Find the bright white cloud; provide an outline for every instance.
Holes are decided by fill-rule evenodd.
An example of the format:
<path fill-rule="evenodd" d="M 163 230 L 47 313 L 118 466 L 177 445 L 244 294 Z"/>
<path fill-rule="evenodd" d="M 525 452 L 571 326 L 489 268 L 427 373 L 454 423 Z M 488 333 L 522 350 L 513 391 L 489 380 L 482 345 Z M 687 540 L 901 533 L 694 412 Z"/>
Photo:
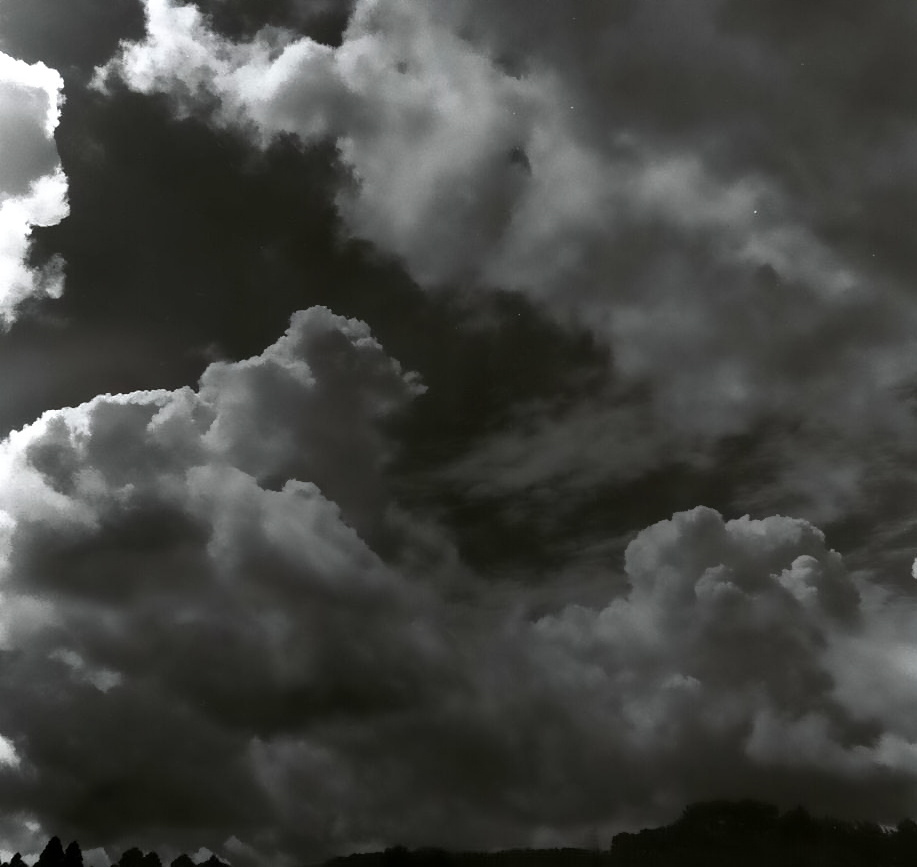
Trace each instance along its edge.
<path fill-rule="evenodd" d="M 16 768 L 19 764 L 19 759 L 14 746 L 11 742 L 4 738 L 0 737 L 0 765 L 10 766 Z"/>
<path fill-rule="evenodd" d="M 30 234 L 33 227 L 54 225 L 68 215 L 67 181 L 62 171 L 53 138 L 62 102 L 63 80 L 57 72 L 40 63 L 30 65 L 0 52 L 0 319 L 7 325 L 13 320 L 17 306 L 30 297 L 40 296 L 59 297 L 63 287 L 62 261 L 55 260 L 41 270 L 29 267 Z"/>

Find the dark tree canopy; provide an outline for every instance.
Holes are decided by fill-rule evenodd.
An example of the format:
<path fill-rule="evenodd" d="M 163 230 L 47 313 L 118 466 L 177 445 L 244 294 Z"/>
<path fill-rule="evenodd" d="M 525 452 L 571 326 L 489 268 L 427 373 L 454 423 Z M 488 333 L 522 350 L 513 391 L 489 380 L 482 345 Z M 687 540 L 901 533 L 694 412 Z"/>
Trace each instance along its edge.
<path fill-rule="evenodd" d="M 123 853 L 118 862 L 118 867 L 147 867 L 144 863 L 144 854 L 139 848 L 133 847 Z"/>
<path fill-rule="evenodd" d="M 893 831 L 869 822 L 855 822 L 813 817 L 801 806 L 782 813 L 777 807 L 749 800 L 733 802 L 722 800 L 689 805 L 678 820 L 669 825 L 615 836 L 609 849 L 541 849 L 488 852 L 447 852 L 429 849 L 411 850 L 403 846 L 393 846 L 384 851 L 340 857 L 327 862 L 326 867 L 737 867 L 871 867 L 914 867 L 917 863 L 917 823 L 904 819 Z"/>
<path fill-rule="evenodd" d="M 45 847 L 36 863 L 35 867 L 61 867 L 64 861 L 64 850 L 61 840 L 56 836 L 52 836 Z"/>
<path fill-rule="evenodd" d="M 740 862 L 745 867 L 827 867 L 915 867 L 917 863 L 917 822 L 905 818 L 894 828 L 863 821 L 847 821 L 816 817 L 801 807 L 782 812 L 775 806 L 750 800 L 738 801 L 719 800 L 688 805 L 679 819 L 667 826 L 616 835 L 607 849 L 522 849 L 491 852 L 451 852 L 429 848 L 412 850 L 400 844 L 378 852 L 334 858 L 325 867 L 721 867 L 733 867 Z M 83 857 L 78 841 L 73 841 L 64 849 L 58 836 L 50 839 L 33 867 L 83 867 Z M 113 867 L 163 867 L 158 853 L 133 847 L 124 852 Z M 197 864 L 188 854 L 179 854 L 168 867 L 229 867 L 214 854 Z M 0 867 L 30 867 L 17 852 L 8 864 L 0 861 Z"/>
<path fill-rule="evenodd" d="M 77 841 L 71 841 L 64 852 L 63 867 L 83 867 L 83 858 L 81 849 Z"/>

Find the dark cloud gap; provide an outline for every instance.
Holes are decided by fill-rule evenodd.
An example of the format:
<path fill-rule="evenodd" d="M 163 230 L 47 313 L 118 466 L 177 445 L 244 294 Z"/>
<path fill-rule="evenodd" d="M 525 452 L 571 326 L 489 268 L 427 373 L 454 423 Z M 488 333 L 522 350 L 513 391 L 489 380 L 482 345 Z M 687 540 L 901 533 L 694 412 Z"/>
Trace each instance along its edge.
<path fill-rule="evenodd" d="M 629 481 L 596 479 L 589 487 L 564 485 L 565 479 L 548 480 L 519 494 L 494 495 L 471 490 L 460 480 L 440 479 L 436 495 L 419 499 L 448 526 L 455 528 L 463 542 L 462 551 L 475 568 L 511 572 L 525 568 L 528 581 L 552 580 L 558 569 L 598 548 L 602 563 L 610 570 L 618 569 L 626 545 L 640 530 L 672 512 L 686 510 L 701 502 L 726 514 L 736 513 L 771 514 L 770 503 L 762 509 L 735 508 L 735 503 L 771 471 L 761 453 L 766 426 L 752 433 L 723 439 L 702 462 L 692 463 L 680 460 L 664 461 Z"/>
<path fill-rule="evenodd" d="M 121 39 L 139 39 L 144 33 L 143 9 L 139 0 L 83 0 L 62 3 L 57 0 L 4 0 L 0 7 L 0 50 L 30 62 L 43 62 L 57 69 L 68 80 L 85 81 L 91 75 L 93 68 L 111 56 Z"/>
<path fill-rule="evenodd" d="M 249 38 L 265 27 L 275 27 L 289 29 L 307 36 L 323 44 L 334 46 L 340 45 L 352 10 L 353 0 L 262 0 L 256 5 L 247 0 L 201 0 L 197 5 L 208 17 L 215 31 L 234 40 Z"/>
<path fill-rule="evenodd" d="M 38 406 L 73 404 L 100 392 L 172 386 L 194 382 L 211 356 L 243 357 L 257 353 L 283 330 L 291 312 L 334 286 L 353 261 L 342 255 L 330 215 L 333 150 L 305 156 L 293 146 L 274 148 L 263 166 L 254 165 L 245 145 L 237 138 L 216 135 L 195 121 L 172 123 L 163 103 L 121 93 L 110 102 L 77 88 L 57 136 L 65 168 L 72 177 L 70 194 L 74 219 L 62 225 L 60 233 L 36 229 L 35 259 L 62 253 L 68 258 L 68 289 L 63 298 L 39 312 L 52 321 L 26 320 L 11 331 L 0 350 L 14 356 L 17 350 L 48 359 L 50 393 L 29 402 L 5 426 L 21 425 Z M 289 270 L 274 265 L 285 248 L 298 251 L 297 267 Z M 67 347 L 67 367 L 59 364 L 61 340 Z M 367 270 L 356 263 L 357 279 Z M 135 352 L 134 341 L 146 351 Z"/>
<path fill-rule="evenodd" d="M 394 355 L 429 378 L 430 362 L 463 379 L 464 397 L 451 388 L 449 400 L 463 401 L 462 414 L 472 414 L 472 403 L 483 405 L 485 414 L 505 413 L 507 403 L 529 399 L 543 376 L 560 380 L 574 375 L 563 364 L 600 363 L 606 352 L 584 333 L 567 333 L 520 296 L 450 291 L 431 296 L 415 287 L 396 263 L 364 244 L 343 239 L 331 205 L 339 178 L 333 146 L 315 146 L 306 151 L 292 141 L 279 141 L 259 158 L 238 135 L 215 132 L 195 120 L 171 121 L 164 101 L 119 92 L 110 100 L 79 90 L 63 118 L 58 136 L 64 167 L 74 178 L 71 186 L 72 218 L 56 227 L 35 230 L 37 262 L 57 252 L 68 258 L 68 291 L 62 299 L 45 308 L 46 315 L 63 321 L 156 334 L 173 343 L 182 338 L 192 350 L 209 350 L 235 359 L 256 353 L 282 330 L 293 308 L 327 302 L 342 314 L 366 319 Z M 201 358 L 176 359 L 163 352 L 163 359 L 187 381 L 187 371 L 200 368 Z M 440 350 L 444 340 L 458 345 L 460 356 L 451 359 Z M 463 362 L 480 364 L 480 370 L 465 374 Z M 16 327 L 35 333 L 40 327 L 27 321 Z M 160 384 L 169 388 L 176 380 L 171 370 Z"/>
<path fill-rule="evenodd" d="M 913 486 L 910 476 L 916 468 L 913 462 L 902 465 L 897 462 L 885 468 L 885 472 L 876 475 L 856 503 L 851 503 L 849 513 L 824 527 L 835 547 L 844 552 L 851 570 L 863 569 L 870 573 L 874 581 L 888 587 L 900 596 L 913 598 L 917 593 L 911 569 L 917 547 L 917 525 L 907 516 L 901 516 L 900 504 L 913 498 Z"/>
<path fill-rule="evenodd" d="M 547 502 L 532 502 L 538 513 L 523 517 L 494 503 L 480 504 L 459 482 L 451 486 L 438 471 L 491 435 L 512 427 L 519 411 L 534 404 L 541 411 L 558 414 L 601 389 L 612 374 L 609 353 L 586 331 L 560 329 L 521 296 L 503 293 L 484 295 L 478 292 L 449 303 L 445 300 L 415 312 L 413 320 L 395 322 L 395 329 L 408 325 L 411 333 L 399 335 L 381 325 L 379 335 L 388 334 L 385 345 L 397 347 L 405 340 L 404 363 L 423 372 L 428 389 L 390 429 L 402 448 L 392 470 L 394 490 L 405 504 L 435 516 L 456 533 L 462 553 L 474 567 L 499 571 L 507 566 L 551 566 L 550 548 L 571 531 L 570 525 L 546 535 L 541 524 L 554 509 Z"/>
<path fill-rule="evenodd" d="M 148 100 L 121 92 L 110 102 L 96 94 L 81 92 L 73 98 L 79 102 L 63 121 L 58 136 L 64 166 L 74 177 L 70 197 L 78 219 L 60 226 L 62 232 L 37 231 L 39 251 L 57 250 L 76 255 L 69 274 L 71 289 L 53 312 L 64 318 L 78 316 L 104 322 L 134 320 L 153 330 L 212 330 L 228 334 L 229 353 L 252 352 L 265 344 L 264 334 L 280 332 L 303 286 L 277 287 L 259 273 L 266 245 L 292 237 L 314 242 L 309 251 L 316 263 L 314 281 L 327 279 L 328 262 L 335 252 L 334 233 L 327 225 L 329 212 L 320 206 L 328 198 L 333 175 L 330 149 L 306 159 L 297 148 L 279 146 L 272 151 L 266 173 L 252 164 L 247 148 L 239 138 L 217 135 L 196 121 L 171 122 L 163 100 Z M 304 200 L 319 205 L 314 210 L 301 207 Z"/>

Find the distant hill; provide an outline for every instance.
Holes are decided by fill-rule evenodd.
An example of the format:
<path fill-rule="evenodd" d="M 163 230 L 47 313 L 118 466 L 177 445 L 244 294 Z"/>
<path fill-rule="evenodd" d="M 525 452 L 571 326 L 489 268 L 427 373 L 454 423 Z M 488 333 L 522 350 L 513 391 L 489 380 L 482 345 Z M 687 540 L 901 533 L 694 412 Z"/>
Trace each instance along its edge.
<path fill-rule="evenodd" d="M 395 847 L 382 852 L 364 854 L 335 858 L 325 863 L 325 867 L 412 867 L 501 867 L 553 867 L 557 865 L 570 865 L 574 867 L 602 867 L 616 863 L 611 852 L 570 848 L 542 850 L 521 849 L 487 853 L 470 852 L 458 853 L 435 849 L 423 849 L 410 851 L 401 847 Z"/>
<path fill-rule="evenodd" d="M 434 849 L 409 850 L 398 846 L 381 852 L 340 857 L 327 861 L 325 867 L 519 867 L 713 867 L 849 867 L 915 867 L 917 863 L 917 823 L 907 819 L 891 830 L 870 822 L 850 822 L 812 816 L 801 807 L 781 814 L 777 807 L 754 801 L 716 801 L 690 805 L 676 822 L 663 827 L 616 835 L 608 850 L 563 849 L 543 850 L 512 850 L 490 853 L 457 853 Z"/>

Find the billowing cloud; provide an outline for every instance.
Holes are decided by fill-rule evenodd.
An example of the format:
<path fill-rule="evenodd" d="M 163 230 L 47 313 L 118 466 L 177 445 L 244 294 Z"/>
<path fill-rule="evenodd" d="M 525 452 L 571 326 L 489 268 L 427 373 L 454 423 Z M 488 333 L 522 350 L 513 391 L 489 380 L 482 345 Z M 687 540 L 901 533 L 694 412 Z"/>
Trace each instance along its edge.
<path fill-rule="evenodd" d="M 63 81 L 58 73 L 41 63 L 30 65 L 0 52 L 0 318 L 7 325 L 13 320 L 17 306 L 29 297 L 59 296 L 63 285 L 62 262 L 54 260 L 41 269 L 32 268 L 28 262 L 31 227 L 53 225 L 67 215 L 67 182 L 60 165 L 53 137 L 58 120 L 62 98 Z"/>
<path fill-rule="evenodd" d="M 876 817 L 895 818 L 913 808 L 917 791 L 913 714 L 903 686 L 915 654 L 904 606 L 850 575 L 815 526 L 795 518 L 725 520 L 714 510 L 697 508 L 645 529 L 628 546 L 624 567 L 630 590 L 620 594 L 621 576 L 609 568 L 602 598 L 588 605 L 505 585 L 469 574 L 455 558 L 445 534 L 402 509 L 388 490 L 387 471 L 396 446 L 385 430 L 421 390 L 360 323 L 314 307 L 295 315 L 286 334 L 256 358 L 208 366 L 196 388 L 100 396 L 79 407 L 50 411 L 0 444 L 2 555 L 0 614 L 0 805 L 35 825 L 116 852 L 132 843 L 167 851 L 204 845 L 243 862 L 287 863 L 331 852 L 397 842 L 483 847 L 579 839 L 630 820 L 663 818 L 691 798 L 756 793 L 851 813 L 865 793 Z"/>
<path fill-rule="evenodd" d="M 32 811 L 45 823 L 79 829 L 105 842 L 178 830 L 164 842 L 180 846 L 185 826 L 203 842 L 222 843 L 214 831 L 260 829 L 274 809 L 259 766 L 259 745 L 308 725 L 310 720 L 389 710 L 424 699 L 416 672 L 435 649 L 435 640 L 413 621 L 425 595 L 386 565 L 360 535 L 384 543 L 402 532 L 379 488 L 386 452 L 376 426 L 419 390 L 385 355 L 364 326 L 316 308 L 296 316 L 287 334 L 256 359 L 208 367 L 199 388 L 101 397 L 79 408 L 50 412 L 3 444 L 2 471 L 3 549 L 2 654 L 3 728 L 13 749 L 0 797 L 10 809 Z"/>
<path fill-rule="evenodd" d="M 914 179 L 907 88 L 890 88 L 880 110 L 866 85 L 882 51 L 910 70 L 910 41 L 868 39 L 841 64 L 814 31 L 788 28 L 786 3 L 590 3 L 358 0 L 341 39 L 305 38 L 293 28 L 332 14 L 324 0 L 185 3 L 145 0 L 146 30 L 96 74 L 97 87 L 167 94 L 174 113 L 208 120 L 166 127 L 163 101 L 75 92 L 89 122 L 67 140 L 75 161 L 127 194 L 82 200 L 95 213 L 68 242 L 77 247 L 117 218 L 129 228 L 124 251 L 84 250 L 83 307 L 180 308 L 200 318 L 261 318 L 298 296 L 312 246 L 282 224 L 300 196 L 304 215 L 341 175 L 280 190 L 303 146 L 344 169 L 333 206 L 347 233 L 396 258 L 428 293 L 406 314 L 389 278 L 373 283 L 369 267 L 335 270 L 365 288 L 340 288 L 341 309 L 363 304 L 436 372 L 447 393 L 422 400 L 420 380 L 391 360 L 365 324 L 316 307 L 294 315 L 288 333 L 252 359 L 210 364 L 196 386 L 106 395 L 46 414 L 0 442 L 0 840 L 25 849 L 49 832 L 105 848 L 212 849 L 240 863 L 298 864 L 329 853 L 400 843 L 467 848 L 590 841 L 624 824 L 665 819 L 695 798 L 750 796 L 886 822 L 917 810 L 913 601 L 876 567 L 857 570 L 809 519 L 729 517 L 780 511 L 831 520 L 873 507 L 876 487 L 899 508 L 873 542 L 913 561 L 900 504 L 913 492 L 902 459 L 912 455 L 913 302 L 887 216 L 861 234 L 891 184 Z M 51 72 L 0 91 L 0 107 L 23 122 L 0 126 L 2 189 L 25 225 L 64 188 L 51 140 L 60 86 Z M 105 296 L 177 203 L 191 204 L 209 198 L 191 222 L 172 225 L 146 262 L 175 252 L 171 270 L 147 269 L 117 300 Z M 497 551 L 508 523 L 502 510 L 520 520 L 519 538 L 537 562 L 546 533 L 561 556 L 503 572 Z M 848 48 L 857 32 L 911 32 L 911 15 L 884 12 L 835 25 Z M 220 144 L 223 168 L 176 198 L 168 188 Z M 245 138 L 277 162 L 269 187 L 246 161 Z M 225 256 L 222 272 L 202 266 L 250 229 L 253 256 Z M 461 524 L 489 524 L 473 559 L 459 556 Z M 454 287 L 511 290 L 451 311 Z M 84 71 L 113 41 L 109 31 L 75 52 Z M 230 221 L 220 223 L 221 190 L 244 172 Z M 730 490 L 711 507 L 672 512 L 719 485 Z M 262 276 L 286 294 L 236 295 Z M 854 134 L 868 116 L 882 147 Z M 43 68 L 14 64 L 7 78 L 38 76 Z M 138 181 L 137 153 L 160 160 Z M 413 471 L 397 458 L 422 439 Z M 574 350 L 576 327 L 593 332 L 587 349 Z M 464 338 L 428 348 L 459 327 Z M 463 427 L 475 401 L 489 407 Z M 459 489 L 454 516 L 442 505 Z"/>
<path fill-rule="evenodd" d="M 826 548 L 823 534 L 806 522 L 781 517 L 725 521 L 713 510 L 698 508 L 644 530 L 627 549 L 626 566 L 631 592 L 600 610 L 573 606 L 539 621 L 536 628 L 558 651 L 551 669 L 575 692 L 605 697 L 607 718 L 631 757 L 621 760 L 637 791 L 673 806 L 696 795 L 717 796 L 737 788 L 787 802 L 814 800 L 847 811 L 864 790 L 875 788 L 879 802 L 892 803 L 908 775 L 907 762 L 886 761 L 886 751 L 892 740 L 910 752 L 908 731 L 892 728 L 881 714 L 865 714 L 855 698 L 864 682 L 847 692 L 847 685 L 863 677 L 869 665 L 846 650 L 867 628 L 860 592 L 845 572 L 840 556 Z M 824 787 L 830 778 L 838 788 L 834 796 Z M 888 670 L 887 659 L 877 667 Z"/>
<path fill-rule="evenodd" d="M 794 128 L 769 79 L 799 82 L 801 104 L 812 108 L 825 85 L 807 77 L 765 29 L 754 38 L 720 3 L 701 4 L 687 21 L 671 4 L 587 6 L 505 14 L 477 4 L 414 4 L 390 0 L 357 3 L 342 43 L 336 48 L 279 28 L 264 28 L 249 40 L 233 41 L 213 31 L 198 7 L 169 0 L 146 0 L 147 38 L 129 43 L 96 76 L 100 88 L 119 80 L 141 93 L 169 93 L 180 113 L 204 112 L 218 125 L 247 130 L 260 146 L 289 134 L 308 144 L 332 139 L 352 180 L 338 191 L 338 212 L 350 232 L 399 257 L 421 285 L 476 284 L 520 291 L 564 321 L 585 324 L 611 346 L 614 379 L 597 410 L 581 405 L 562 426 L 579 429 L 581 419 L 649 471 L 673 461 L 707 460 L 724 437 L 746 436 L 769 424 L 784 432 L 780 452 L 767 455 L 773 504 L 800 509 L 815 520 L 835 520 L 868 483 L 882 449 L 905 453 L 913 440 L 914 421 L 900 396 L 913 377 L 914 304 L 898 274 L 849 243 L 833 243 L 825 225 L 830 209 L 787 166 L 768 164 L 765 154 L 789 147 Z M 546 472 L 532 481 L 553 484 L 553 473 L 619 478 L 620 461 L 592 449 L 587 455 L 555 452 L 527 465 Z M 510 432 L 462 466 L 493 465 L 495 449 L 512 465 L 558 428 L 556 415 L 534 421 L 535 437 Z M 816 458 L 827 443 L 836 484 L 812 487 L 825 471 Z M 772 129 L 749 118 L 748 101 L 761 99 Z M 717 105 L 693 93 L 707 84 L 724 92 Z M 867 152 L 852 145 L 843 153 L 875 167 Z M 648 90 L 643 110 L 633 99 L 633 80 Z M 500 473 L 469 478 L 469 484 L 501 484 Z M 676 101 L 663 84 L 671 79 L 686 91 Z M 844 112 L 831 105 L 831 123 L 844 130 Z M 663 78 L 663 83 L 634 68 L 640 61 Z M 804 122 L 799 141 L 813 130 Z"/>

